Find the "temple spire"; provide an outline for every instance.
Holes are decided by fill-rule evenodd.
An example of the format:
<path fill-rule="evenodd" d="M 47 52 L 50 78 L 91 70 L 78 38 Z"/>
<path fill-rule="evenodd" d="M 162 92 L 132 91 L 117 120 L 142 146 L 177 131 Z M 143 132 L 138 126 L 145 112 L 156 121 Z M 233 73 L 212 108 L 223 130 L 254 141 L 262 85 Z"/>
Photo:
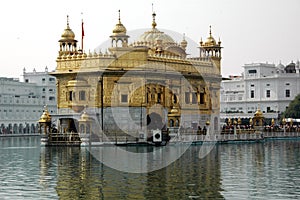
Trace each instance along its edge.
<path fill-rule="evenodd" d="M 67 15 L 67 27 L 69 27 L 69 15 Z"/>
<path fill-rule="evenodd" d="M 152 4 L 152 17 L 153 19 L 152 24 L 152 28 L 155 29 L 157 24 L 156 25 L 155 19 L 156 15 L 153 8 L 153 2 Z"/>

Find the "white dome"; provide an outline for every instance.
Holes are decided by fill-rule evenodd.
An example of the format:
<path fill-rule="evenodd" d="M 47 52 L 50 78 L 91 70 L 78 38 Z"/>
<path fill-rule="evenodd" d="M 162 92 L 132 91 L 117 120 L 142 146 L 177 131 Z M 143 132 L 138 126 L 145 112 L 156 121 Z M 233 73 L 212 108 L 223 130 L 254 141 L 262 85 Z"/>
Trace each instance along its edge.
<path fill-rule="evenodd" d="M 141 42 L 147 42 L 154 43 L 158 40 L 161 40 L 162 42 L 162 44 L 170 43 L 174 44 L 175 43 L 173 39 L 168 35 L 163 32 L 162 32 L 155 28 L 154 28 L 149 31 L 146 32 L 139 37 L 138 41 Z"/>

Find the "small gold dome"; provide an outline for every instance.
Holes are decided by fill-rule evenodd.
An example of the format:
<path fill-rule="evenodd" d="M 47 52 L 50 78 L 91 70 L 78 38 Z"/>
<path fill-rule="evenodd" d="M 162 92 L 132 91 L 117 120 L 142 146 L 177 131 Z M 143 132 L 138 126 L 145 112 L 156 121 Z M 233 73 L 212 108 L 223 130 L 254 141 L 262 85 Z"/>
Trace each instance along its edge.
<path fill-rule="evenodd" d="M 284 118 L 283 117 L 282 122 L 285 126 L 286 122 L 286 119 Z"/>
<path fill-rule="evenodd" d="M 126 30 L 127 31 L 123 24 L 119 21 L 118 25 L 117 23 L 114 29 L 113 30 L 113 34 L 126 34 Z"/>
<path fill-rule="evenodd" d="M 263 117 L 263 113 L 261 112 L 260 108 L 258 108 L 254 115 L 256 118 L 259 117 Z"/>
<path fill-rule="evenodd" d="M 210 125 L 210 120 L 209 122 L 208 118 L 205 124 L 208 126 Z"/>
<path fill-rule="evenodd" d="M 215 46 L 217 44 L 215 39 L 213 37 L 211 31 L 211 25 L 210 27 L 209 36 L 206 41 L 205 40 L 204 46 Z"/>
<path fill-rule="evenodd" d="M 41 123 L 46 123 L 51 122 L 51 117 L 48 111 L 46 106 L 45 105 L 44 111 L 38 122 Z"/>
<path fill-rule="evenodd" d="M 212 46 L 216 45 L 216 42 L 214 38 L 210 35 L 207 39 L 205 43 L 206 46 Z"/>
<path fill-rule="evenodd" d="M 273 117 L 272 119 L 271 121 L 271 125 L 275 126 L 273 125 L 275 125 L 275 121 Z"/>
<path fill-rule="evenodd" d="M 170 113 L 174 114 L 172 113 L 178 113 L 178 109 L 174 107 L 173 107 L 170 112 Z"/>
<path fill-rule="evenodd" d="M 67 26 L 63 33 L 62 32 L 61 39 L 64 40 L 74 40 L 75 36 L 74 32 L 72 30 L 69 26 L 69 19 L 67 15 Z"/>
<path fill-rule="evenodd" d="M 254 117 L 255 119 L 264 118 L 263 114 L 260 109 L 261 108 L 257 108 L 256 112 L 254 113 Z"/>
<path fill-rule="evenodd" d="M 116 23 L 114 30 L 113 28 L 113 33 L 114 35 L 119 34 L 126 34 L 127 31 L 125 27 L 121 22 L 120 17 L 120 9 L 119 12 L 119 17 L 117 25 Z"/>
<path fill-rule="evenodd" d="M 237 123 L 240 124 L 242 123 L 242 121 L 240 117 L 239 116 Z"/>
<path fill-rule="evenodd" d="M 71 40 L 73 40 L 75 38 L 75 34 L 74 33 L 70 28 L 68 24 L 67 27 L 64 31 L 61 36 L 62 39 Z"/>

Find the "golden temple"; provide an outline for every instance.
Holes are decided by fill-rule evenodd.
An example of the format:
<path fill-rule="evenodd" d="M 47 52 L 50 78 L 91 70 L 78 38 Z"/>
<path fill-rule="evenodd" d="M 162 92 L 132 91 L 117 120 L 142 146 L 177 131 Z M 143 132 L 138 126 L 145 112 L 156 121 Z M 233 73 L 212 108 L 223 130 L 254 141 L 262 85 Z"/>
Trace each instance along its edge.
<path fill-rule="evenodd" d="M 97 52 L 86 52 L 78 47 L 78 43 L 67 19 L 67 25 L 59 41 L 59 50 L 56 70 L 50 73 L 57 78 L 57 98 L 58 114 L 51 117 L 53 121 L 57 126 L 58 132 L 63 133 L 71 132 L 78 133 L 82 131 L 95 134 L 102 132 L 106 134 L 113 133 L 117 135 L 127 134 L 131 135 L 136 134 L 140 131 L 146 131 L 152 129 L 158 129 L 178 127 L 195 129 L 205 126 L 206 122 L 210 120 L 213 130 L 219 130 L 219 108 L 221 73 L 221 41 L 216 42 L 210 28 L 207 40 L 199 42 L 199 56 L 190 57 L 186 51 L 188 44 L 184 34 L 180 43 L 176 43 L 170 35 L 157 29 L 156 14 L 152 12 L 152 23 L 150 29 L 142 34 L 138 39 L 130 44 L 126 28 L 121 22 L 120 14 L 110 37 L 111 46 L 105 53 Z"/>

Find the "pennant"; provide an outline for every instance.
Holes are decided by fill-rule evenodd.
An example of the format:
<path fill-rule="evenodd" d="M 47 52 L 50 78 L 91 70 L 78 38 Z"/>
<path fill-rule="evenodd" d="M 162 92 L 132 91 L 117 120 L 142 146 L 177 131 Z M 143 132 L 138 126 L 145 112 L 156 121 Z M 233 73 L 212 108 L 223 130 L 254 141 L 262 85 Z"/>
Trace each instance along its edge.
<path fill-rule="evenodd" d="M 82 20 L 82 39 L 84 36 L 84 22 Z"/>

